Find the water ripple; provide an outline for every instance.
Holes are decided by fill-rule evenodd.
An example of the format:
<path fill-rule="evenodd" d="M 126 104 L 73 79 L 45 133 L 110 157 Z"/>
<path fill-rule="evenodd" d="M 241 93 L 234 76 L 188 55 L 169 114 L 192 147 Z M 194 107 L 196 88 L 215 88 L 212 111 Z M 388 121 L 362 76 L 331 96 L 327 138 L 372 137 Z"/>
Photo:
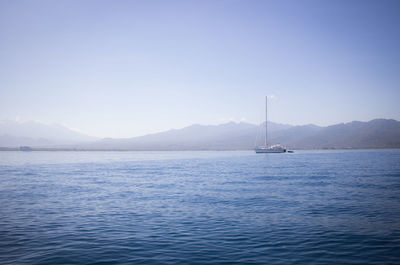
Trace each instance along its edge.
<path fill-rule="evenodd" d="M 367 151 L 299 152 L 289 155 L 258 155 L 248 152 L 92 152 L 33 152 L 28 155 L 22 152 L 0 152 L 0 264 L 256 264 L 397 264 L 400 259 L 400 161 L 400 150 Z"/>

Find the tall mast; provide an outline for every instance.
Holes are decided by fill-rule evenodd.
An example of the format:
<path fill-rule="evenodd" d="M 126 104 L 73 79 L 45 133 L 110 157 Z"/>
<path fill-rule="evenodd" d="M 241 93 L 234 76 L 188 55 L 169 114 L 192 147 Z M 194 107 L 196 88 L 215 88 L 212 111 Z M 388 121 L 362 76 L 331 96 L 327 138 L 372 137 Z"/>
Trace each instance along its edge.
<path fill-rule="evenodd" d="M 267 100 L 268 96 L 266 96 L 266 120 L 265 124 L 266 122 L 265 127 L 265 146 L 267 146 Z"/>

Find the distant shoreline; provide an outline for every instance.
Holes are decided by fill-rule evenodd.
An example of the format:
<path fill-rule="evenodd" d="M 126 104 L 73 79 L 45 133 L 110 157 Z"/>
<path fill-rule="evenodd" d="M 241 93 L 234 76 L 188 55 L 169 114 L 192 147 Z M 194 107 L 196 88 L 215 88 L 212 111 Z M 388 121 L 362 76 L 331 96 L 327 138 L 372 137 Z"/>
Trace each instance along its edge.
<path fill-rule="evenodd" d="M 0 151 L 127 151 L 188 151 L 251 150 L 260 145 L 265 145 L 265 138 L 260 136 L 265 128 L 261 126 L 247 123 L 237 123 L 232 122 L 223 124 L 210 126 L 202 125 L 192 125 L 179 129 L 130 138 L 83 139 L 82 136 L 70 130 L 64 130 L 56 133 L 51 126 L 43 126 L 34 122 L 31 129 L 17 125 L 10 126 L 21 133 L 17 136 L 4 129 L 2 132 L 0 125 Z M 375 119 L 368 122 L 362 122 L 356 121 L 324 127 L 313 125 L 296 126 L 274 123 L 269 124 L 268 144 L 279 144 L 293 150 L 366 149 L 383 149 L 400 148 L 400 121 L 385 119 Z M 57 135 L 71 134 L 76 136 L 57 141 Z M 40 127 L 40 131 L 34 131 L 35 127 Z M 50 131 L 54 134 L 51 138 Z"/>
<path fill-rule="evenodd" d="M 156 150 L 120 149 L 92 149 L 70 148 L 35 148 L 33 147 L 28 150 L 21 150 L 20 148 L 8 147 L 0 147 L 0 152 L 175 152 L 206 151 L 204 152 L 211 151 L 219 152 L 228 151 L 252 151 L 255 149 L 235 149 L 237 150 L 229 149 L 187 149 L 165 150 Z M 373 147 L 369 148 L 326 148 L 304 149 L 289 149 L 296 151 L 316 151 L 321 150 L 319 151 L 333 150 L 331 151 L 338 150 L 395 150 L 400 149 L 399 147 Z"/>

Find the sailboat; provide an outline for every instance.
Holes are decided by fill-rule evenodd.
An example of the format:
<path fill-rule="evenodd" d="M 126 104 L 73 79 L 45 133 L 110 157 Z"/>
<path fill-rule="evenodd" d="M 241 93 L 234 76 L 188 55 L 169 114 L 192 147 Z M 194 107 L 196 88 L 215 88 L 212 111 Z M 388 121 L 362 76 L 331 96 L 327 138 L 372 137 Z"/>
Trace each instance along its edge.
<path fill-rule="evenodd" d="M 260 146 L 255 149 L 255 152 L 258 153 L 285 153 L 286 151 L 286 150 L 283 146 L 279 145 L 276 145 L 268 146 L 267 141 L 267 102 L 268 97 L 266 95 L 266 113 L 265 132 L 265 139 L 264 146 Z"/>

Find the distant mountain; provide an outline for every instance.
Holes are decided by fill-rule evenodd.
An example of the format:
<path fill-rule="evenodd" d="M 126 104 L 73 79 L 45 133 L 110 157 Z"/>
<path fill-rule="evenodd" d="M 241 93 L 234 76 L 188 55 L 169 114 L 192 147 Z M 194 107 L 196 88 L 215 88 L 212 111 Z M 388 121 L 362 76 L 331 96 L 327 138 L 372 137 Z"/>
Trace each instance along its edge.
<path fill-rule="evenodd" d="M 207 150 L 246 149 L 254 144 L 258 126 L 244 122 L 238 123 L 231 122 L 226 124 L 216 125 L 193 125 L 180 129 L 175 129 L 164 132 L 147 135 L 133 138 L 121 139 L 104 139 L 88 145 L 85 148 L 113 149 L 132 150 Z"/>
<path fill-rule="evenodd" d="M 56 147 L 67 149 L 98 150 L 248 150 L 264 143 L 265 124 L 255 125 L 243 122 L 239 123 L 231 122 L 219 125 L 202 125 L 196 124 L 180 129 L 175 129 L 167 131 L 133 138 L 117 139 L 107 138 L 99 140 L 79 133 L 58 125 L 46 125 L 34 122 L 20 123 L 14 122 L 2 123 L 0 125 L 0 147 L 17 147 L 23 145 L 35 147 Z M 290 149 L 359 148 L 400 148 L 400 121 L 385 119 L 377 119 L 367 122 L 361 122 L 357 121 L 324 127 L 313 125 L 294 126 L 268 122 L 268 144 L 281 144 Z"/>
<path fill-rule="evenodd" d="M 324 127 L 321 127 L 311 124 L 308 125 L 294 126 L 290 128 L 282 130 L 276 133 L 271 133 L 269 138 L 269 142 L 275 144 L 279 143 L 288 147 L 292 148 L 296 147 L 297 148 L 301 148 L 300 145 L 302 143 L 302 139 L 309 137 L 318 133 L 324 129 Z M 262 145 L 262 142 L 258 142 L 258 145 Z M 265 133 L 265 130 L 262 131 Z"/>
<path fill-rule="evenodd" d="M 288 143 L 292 148 L 312 149 L 321 148 L 400 148 L 400 122 L 395 120 L 387 119 L 377 119 L 367 122 L 354 121 L 349 123 L 343 123 L 318 129 L 313 133 L 306 135 Z"/>
<path fill-rule="evenodd" d="M 19 122 L 17 121 L 6 120 L 4 121 L 0 121 L 0 146 L 5 147 L 11 147 L 27 145 L 28 146 L 46 146 L 61 145 L 82 143 L 97 140 L 98 138 L 88 136 L 84 134 L 77 132 L 58 124 L 51 124 L 49 125 L 34 121 Z"/>
<path fill-rule="evenodd" d="M 122 139 L 103 139 L 81 147 L 89 149 L 98 149 L 139 150 L 241 150 L 252 149 L 258 145 L 262 145 L 264 141 L 265 129 L 264 130 L 265 123 L 258 126 L 246 123 L 237 123 L 232 122 L 224 124 L 208 126 L 202 125 L 193 125 L 178 130 L 174 130 L 132 138 Z M 268 138 L 269 144 L 281 144 L 286 146 L 291 149 L 310 149 L 333 148 L 400 148 L 400 122 L 395 120 L 378 119 L 367 122 L 354 122 L 323 127 L 312 125 L 294 126 L 272 123 L 268 122 Z"/>

